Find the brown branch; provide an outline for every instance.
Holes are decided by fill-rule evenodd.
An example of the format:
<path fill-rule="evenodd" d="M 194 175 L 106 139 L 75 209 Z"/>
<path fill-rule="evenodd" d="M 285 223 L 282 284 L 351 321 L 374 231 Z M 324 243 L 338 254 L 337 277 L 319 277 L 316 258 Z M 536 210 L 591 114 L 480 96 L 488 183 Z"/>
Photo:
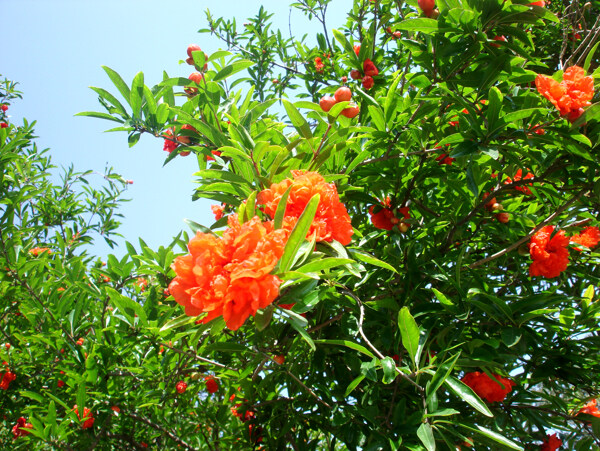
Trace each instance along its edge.
<path fill-rule="evenodd" d="M 581 197 L 589 191 L 589 187 L 585 187 L 564 204 L 558 208 L 555 212 L 546 218 L 527 235 L 504 249 L 490 256 L 475 262 L 468 266 L 469 269 L 472 269 L 500 257 L 514 249 L 518 248 L 519 246 L 527 241 L 538 231 L 543 227 L 548 224 L 568 208 Z"/>

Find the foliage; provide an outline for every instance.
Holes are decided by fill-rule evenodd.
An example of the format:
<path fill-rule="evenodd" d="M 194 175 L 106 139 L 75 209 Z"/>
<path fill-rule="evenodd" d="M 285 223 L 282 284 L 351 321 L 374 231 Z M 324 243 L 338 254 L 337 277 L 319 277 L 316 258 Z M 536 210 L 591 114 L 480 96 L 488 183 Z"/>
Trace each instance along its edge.
<path fill-rule="evenodd" d="M 258 219 L 290 233 L 280 261 L 271 273 L 282 281 L 277 299 L 233 332 L 222 318 L 187 317 L 165 289 L 177 274 L 171 266 L 191 238 L 185 234 L 157 251 L 128 244 L 124 257 L 109 256 L 106 266 L 71 248 L 91 233 L 111 233 L 119 176 L 107 174 L 109 189 L 87 189 L 83 197 L 49 184 L 45 175 L 50 161 L 30 148 L 30 126 L 0 130 L 4 168 L 1 267 L 7 268 L 2 284 L 4 333 L 11 346 L 5 358 L 17 378 L 0 398 L 12 416 L 4 421 L 8 427 L 25 415 L 33 426 L 31 434 L 14 442 L 15 446 L 90 449 L 141 447 L 199 449 L 452 449 L 473 441 L 475 450 L 536 449 L 555 431 L 566 449 L 600 449 L 600 415 L 577 413 L 599 394 L 599 251 L 569 244 L 567 269 L 555 278 L 530 277 L 529 241 L 546 225 L 572 236 L 598 224 L 600 185 L 598 158 L 600 128 L 598 94 L 579 119 L 563 117 L 533 86 L 538 73 L 562 79 L 562 70 L 578 63 L 598 86 L 598 7 L 584 2 L 553 2 L 544 8 L 522 0 L 441 0 L 431 18 L 421 14 L 416 1 L 355 1 L 344 28 L 331 31 L 326 22 L 329 0 L 301 0 L 293 5 L 324 25 L 315 47 L 271 30 L 270 15 L 263 9 L 238 32 L 235 22 L 208 17 L 210 31 L 229 46 L 209 56 L 197 50 L 189 55 L 201 78 L 165 78 L 153 87 L 146 86 L 141 71 L 128 86 L 113 69 L 104 68 L 123 100 L 101 88 L 93 88 L 107 111 L 79 113 L 116 122 L 133 146 L 144 132 L 172 143 L 166 162 L 191 152 L 198 164 L 196 198 L 211 198 L 244 223 Z M 348 246 L 306 235 L 321 212 L 321 197 L 308 198 L 290 227 L 288 206 L 296 202 L 288 189 L 272 218 L 261 203 L 261 193 L 290 178 L 294 170 L 316 171 L 333 183 L 351 218 L 354 234 Z M 316 102 L 345 84 L 350 87 L 361 112 L 354 120 L 341 114 L 351 103 L 338 100 L 326 114 Z M 501 401 L 481 396 L 460 379 L 470 373 L 487 374 L 486 385 L 508 380 Z M 226 218 L 208 226 L 189 221 L 193 231 L 227 239 Z M 90 407 L 96 423 L 85 431 L 72 409 L 74 405 Z M 209 265 L 194 251 L 197 278 Z M 100 219 L 85 229 L 81 218 L 89 213 Z M 52 249 L 35 257 L 26 251 L 36 246 Z M 372 88 L 362 78 L 376 66 Z M 68 170 L 65 180 L 86 180 Z"/>

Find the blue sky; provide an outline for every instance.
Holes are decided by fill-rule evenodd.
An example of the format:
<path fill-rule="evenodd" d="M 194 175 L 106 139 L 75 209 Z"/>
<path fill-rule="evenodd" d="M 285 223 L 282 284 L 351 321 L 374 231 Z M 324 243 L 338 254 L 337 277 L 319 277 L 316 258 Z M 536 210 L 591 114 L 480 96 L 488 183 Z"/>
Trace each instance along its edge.
<path fill-rule="evenodd" d="M 184 217 L 209 226 L 213 220 L 209 200 L 190 201 L 193 189 L 192 174 L 196 168 L 193 161 L 178 157 L 166 167 L 162 166 L 166 154 L 162 149 L 163 141 L 146 135 L 130 150 L 125 133 L 103 133 L 115 124 L 98 119 L 73 116 L 80 111 L 102 111 L 96 95 L 88 86 L 97 86 L 118 93 L 100 66 L 105 65 L 117 71 L 129 84 L 138 71 L 144 72 L 146 85 L 152 86 L 162 79 L 162 71 L 166 70 L 170 75 L 187 77 L 193 70 L 186 64 L 180 65 L 179 60 L 185 59 L 187 46 L 196 42 L 207 54 L 224 47 L 216 37 L 196 32 L 206 26 L 205 10 L 209 8 L 214 17 L 236 18 L 239 23 L 256 14 L 261 5 L 273 15 L 275 26 L 287 34 L 290 9 L 287 1 L 267 0 L 259 2 L 238 0 L 204 1 L 96 1 L 54 0 L 50 2 L 35 0 L 2 0 L 2 32 L 4 39 L 0 68 L 2 76 L 18 82 L 24 98 L 15 102 L 8 112 L 13 123 L 21 124 L 23 118 L 36 121 L 37 144 L 41 148 L 50 148 L 54 163 L 58 166 L 73 166 L 79 171 L 91 169 L 103 174 L 105 166 L 111 166 L 126 179 L 134 180 L 125 196 L 132 200 L 124 204 L 120 211 L 124 216 L 120 232 L 128 241 L 135 242 L 140 236 L 153 248 L 168 244 L 179 231 L 187 228 Z M 318 22 L 309 23 L 300 11 L 293 8 L 291 17 L 293 34 L 313 36 L 322 29 Z M 329 8 L 330 29 L 340 25 L 352 0 L 334 0 Z M 95 252 L 101 255 L 110 250 L 99 241 Z M 103 179 L 99 176 L 88 179 L 99 186 Z M 119 255 L 121 250 L 110 251 Z"/>

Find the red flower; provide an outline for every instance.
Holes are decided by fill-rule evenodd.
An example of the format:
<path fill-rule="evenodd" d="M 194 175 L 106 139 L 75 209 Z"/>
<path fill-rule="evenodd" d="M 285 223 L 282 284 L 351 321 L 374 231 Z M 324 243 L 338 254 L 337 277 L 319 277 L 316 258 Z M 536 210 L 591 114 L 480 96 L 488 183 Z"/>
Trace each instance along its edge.
<path fill-rule="evenodd" d="M 219 390 L 219 386 L 217 380 L 212 376 L 207 376 L 204 378 L 207 391 L 212 394 L 218 391 Z"/>
<path fill-rule="evenodd" d="M 3 103 L 0 107 L 0 109 L 4 112 L 6 112 L 8 109 L 9 108 L 8 105 L 4 104 Z"/>
<path fill-rule="evenodd" d="M 61 380 L 58 380 L 57 384 L 58 388 L 62 388 L 65 384 L 65 382 Z"/>
<path fill-rule="evenodd" d="M 178 143 L 168 139 L 164 140 L 163 150 L 169 152 L 169 153 L 173 151 L 177 148 L 179 144 Z M 166 132 L 162 135 L 168 138 L 174 139 L 174 128 L 170 128 L 166 130 Z"/>
<path fill-rule="evenodd" d="M 82 428 L 84 429 L 92 428 L 95 420 L 92 413 L 89 408 L 84 407 L 83 412 L 83 417 L 80 417 L 77 404 L 73 408 L 73 410 L 76 414 L 78 419 L 81 421 L 81 420 L 85 420 L 83 423 Z"/>
<path fill-rule="evenodd" d="M 373 77 L 373 76 L 377 76 L 379 73 L 378 69 L 370 59 L 366 59 L 363 64 L 363 71 L 365 75 Z"/>
<path fill-rule="evenodd" d="M 442 153 L 436 158 L 436 162 L 437 160 L 441 166 L 443 164 L 448 165 L 452 165 L 452 164 L 455 160 L 455 158 L 450 157 L 448 154 Z"/>
<path fill-rule="evenodd" d="M 365 75 L 362 80 L 362 84 L 363 88 L 367 90 L 374 86 L 374 79 L 371 77 L 373 76 Z"/>
<path fill-rule="evenodd" d="M 593 399 L 587 403 L 584 407 L 580 409 L 577 415 L 580 414 L 587 414 L 595 416 L 600 418 L 600 410 L 598 410 L 596 403 L 596 399 Z"/>
<path fill-rule="evenodd" d="M 9 388 L 10 383 L 16 379 L 16 375 L 9 370 L 3 374 L 2 378 L 0 382 L 0 389 L 5 390 Z"/>
<path fill-rule="evenodd" d="M 284 228 L 291 230 L 312 196 L 316 194 L 320 194 L 320 201 L 314 218 L 306 238 L 316 234 L 316 241 L 329 241 L 336 240 L 343 245 L 349 244 L 353 233 L 350 218 L 344 205 L 340 202 L 336 187 L 333 183 L 327 183 L 319 173 L 296 170 L 291 172 L 295 180 L 287 179 L 279 183 L 273 184 L 270 188 L 259 193 L 257 197 L 257 203 L 264 205 L 264 213 L 273 218 L 280 200 L 287 189 L 291 186 L 285 213 Z"/>
<path fill-rule="evenodd" d="M 262 223 L 257 216 L 244 224 L 240 224 L 237 215 L 230 215 L 229 220 L 229 227 L 224 233 L 222 238 L 200 232 L 188 243 L 189 255 L 176 258 L 172 266 L 178 276 L 170 283 L 169 290 L 177 302 L 185 307 L 186 315 L 195 316 L 207 313 L 201 320 L 205 323 L 222 315 L 230 329 L 236 330 L 252 315 L 271 304 L 278 295 L 281 281 L 278 277 L 270 274 L 283 253 L 288 235 L 287 229 L 274 230 L 271 222 Z"/>
<path fill-rule="evenodd" d="M 486 373 L 477 372 L 468 373 L 462 378 L 462 382 L 469 386 L 481 398 L 491 402 L 498 402 L 503 401 L 512 390 L 512 386 L 517 385 L 512 381 L 496 374 L 492 374 L 497 381 L 489 377 Z"/>
<path fill-rule="evenodd" d="M 594 93 L 593 77 L 585 75 L 585 70 L 577 66 L 573 66 L 565 70 L 562 82 L 558 82 L 552 78 L 542 75 L 537 76 L 535 82 L 538 91 L 552 103 L 555 107 L 559 109 L 561 115 L 566 116 L 572 113 L 579 114 L 578 110 L 589 105 Z"/>
<path fill-rule="evenodd" d="M 529 6 L 534 6 L 545 7 L 545 1 L 543 0 L 539 0 L 534 2 L 529 3 Z"/>
<path fill-rule="evenodd" d="M 12 438 L 16 439 L 20 437 L 29 435 L 31 433 L 26 429 L 33 429 L 33 425 L 31 423 L 27 423 L 25 418 L 24 417 L 20 417 L 17 421 L 17 423 L 13 426 L 12 431 L 14 437 Z"/>
<path fill-rule="evenodd" d="M 324 65 L 322 61 L 321 57 L 316 57 L 314 60 L 316 72 L 322 72 L 324 68 Z"/>
<path fill-rule="evenodd" d="M 568 247 L 569 239 L 562 230 L 551 236 L 556 226 L 545 226 L 533 235 L 530 244 L 530 254 L 533 261 L 529 270 L 531 276 L 542 276 L 548 278 L 553 278 L 559 276 L 561 272 L 565 270 L 568 264 Z"/>
<path fill-rule="evenodd" d="M 555 451 L 560 448 L 563 442 L 557 437 L 556 433 L 549 436 L 546 436 L 546 438 L 543 443 L 540 449 L 540 451 Z"/>
<path fill-rule="evenodd" d="M 181 394 L 185 392 L 187 388 L 187 383 L 184 381 L 179 381 L 176 385 L 176 391 Z"/>
<path fill-rule="evenodd" d="M 493 39 L 493 40 L 503 42 L 507 42 L 507 40 L 505 36 L 495 36 Z M 498 48 L 500 47 L 500 44 L 496 43 L 492 43 L 491 46 Z"/>
<path fill-rule="evenodd" d="M 580 234 L 576 234 L 571 237 L 569 241 L 580 244 L 589 248 L 595 247 L 600 241 L 600 229 L 597 227 L 586 227 Z M 582 249 L 575 247 L 575 250 L 582 251 Z"/>
<path fill-rule="evenodd" d="M 381 206 L 372 205 L 369 209 L 369 213 L 371 216 L 371 221 L 376 228 L 386 230 L 392 230 L 395 225 L 401 223 L 401 218 L 397 217 L 397 213 L 401 215 L 403 219 L 410 219 L 409 207 L 398 208 L 395 214 L 391 204 L 391 200 L 388 196 L 381 204 Z M 379 208 L 377 212 L 374 211 Z"/>
<path fill-rule="evenodd" d="M 0 122 L 0 128 L 8 128 L 8 124 L 5 122 Z"/>
<path fill-rule="evenodd" d="M 358 57 L 361 47 L 361 45 L 359 44 L 354 44 L 353 47 L 355 53 Z"/>
<path fill-rule="evenodd" d="M 84 344 L 84 338 L 79 338 L 77 342 L 77 345 L 81 345 L 80 346 Z"/>
<path fill-rule="evenodd" d="M 514 177 L 514 183 L 522 179 L 524 180 L 534 178 L 534 174 L 528 172 L 526 176 L 522 178 L 522 169 L 518 169 Z M 515 189 L 522 192 L 527 195 L 531 195 L 532 193 L 528 187 L 524 185 L 520 185 L 515 187 Z M 505 186 L 506 185 L 513 183 L 513 179 L 512 180 L 509 176 L 504 182 Z M 528 186 L 534 186 L 531 182 Z"/>
<path fill-rule="evenodd" d="M 223 204 L 219 205 L 211 205 L 211 210 L 215 217 L 215 221 L 217 221 L 224 217 L 224 212 L 225 206 L 226 205 Z"/>

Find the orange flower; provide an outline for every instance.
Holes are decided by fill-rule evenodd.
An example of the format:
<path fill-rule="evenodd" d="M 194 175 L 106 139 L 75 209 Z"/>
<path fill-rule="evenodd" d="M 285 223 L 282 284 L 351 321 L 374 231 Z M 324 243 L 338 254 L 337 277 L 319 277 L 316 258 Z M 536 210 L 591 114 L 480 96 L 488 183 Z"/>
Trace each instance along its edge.
<path fill-rule="evenodd" d="M 320 194 L 320 201 L 314 218 L 308 233 L 307 238 L 316 233 L 316 241 L 331 241 L 335 239 L 345 246 L 350 243 L 353 232 L 349 216 L 345 207 L 340 201 L 335 185 L 326 183 L 324 179 L 318 172 L 292 171 L 294 180 L 288 179 L 276 184 L 272 184 L 270 188 L 259 193 L 257 197 L 257 203 L 264 205 L 264 213 L 273 218 L 280 200 L 287 189 L 292 186 L 287 202 L 285 214 L 284 228 L 291 230 L 314 194 Z"/>
<path fill-rule="evenodd" d="M 563 442 L 557 437 L 556 433 L 549 436 L 546 436 L 546 438 L 543 443 L 540 449 L 540 451 L 555 451 L 560 448 Z"/>
<path fill-rule="evenodd" d="M 177 274 L 169 286 L 169 290 L 177 302 L 185 307 L 185 313 L 190 316 L 207 315 L 200 320 L 205 323 L 222 315 L 229 329 L 236 330 L 252 315 L 271 304 L 278 295 L 281 281 L 278 277 L 270 274 L 283 253 L 288 235 L 287 229 L 274 230 L 271 222 L 262 223 L 257 216 L 244 224 L 240 224 L 236 215 L 230 215 L 229 220 L 229 227 L 224 233 L 222 238 L 200 232 L 188 243 L 189 254 L 175 259 L 172 267 Z"/>
<path fill-rule="evenodd" d="M 358 56 L 360 52 L 361 46 L 361 44 L 354 44 L 353 47 L 355 54 Z"/>
<path fill-rule="evenodd" d="M 533 261 L 529 270 L 531 276 L 542 276 L 548 278 L 553 278 L 559 276 L 561 272 L 565 270 L 568 264 L 568 247 L 569 239 L 562 230 L 551 236 L 556 226 L 545 226 L 533 235 L 530 244 L 530 254 Z"/>
<path fill-rule="evenodd" d="M 219 205 L 211 205 L 211 210 L 215 217 L 215 221 L 216 221 L 220 220 L 224 215 L 224 213 L 225 205 L 223 204 Z"/>
<path fill-rule="evenodd" d="M 43 253 L 48 253 L 49 255 L 52 253 L 50 249 L 45 247 L 36 247 L 29 250 L 29 253 L 36 257 Z"/>
<path fill-rule="evenodd" d="M 596 403 L 596 399 L 593 399 L 587 403 L 584 407 L 579 410 L 578 414 L 587 414 L 592 415 L 596 417 L 600 417 L 600 410 L 598 410 Z"/>
<path fill-rule="evenodd" d="M 33 429 L 33 425 L 31 423 L 27 423 L 26 419 L 24 417 L 20 417 L 17 422 L 12 428 L 13 438 L 16 439 L 20 437 L 29 435 L 30 433 L 29 429 Z"/>
<path fill-rule="evenodd" d="M 589 76 L 585 76 L 584 70 L 577 66 L 573 66 L 565 70 L 562 82 L 558 82 L 552 78 L 544 75 L 537 75 L 535 82 L 536 86 L 539 92 L 551 102 L 560 112 L 561 116 L 574 115 L 580 115 L 579 109 L 589 105 L 594 93 L 593 77 Z"/>
<path fill-rule="evenodd" d="M 480 397 L 490 402 L 498 402 L 503 401 L 512 390 L 512 386 L 517 385 L 512 381 L 496 374 L 492 374 L 497 381 L 489 377 L 486 373 L 476 372 L 472 372 L 467 374 L 462 378 L 462 382 L 469 386 Z"/>
<path fill-rule="evenodd" d="M 576 234 L 571 237 L 569 241 L 580 244 L 589 248 L 595 247 L 600 241 L 600 229 L 597 227 L 586 227 L 580 234 Z M 583 250 L 575 246 L 576 250 L 581 251 Z"/>
<path fill-rule="evenodd" d="M 321 58 L 320 57 L 316 57 L 314 60 L 316 72 L 322 72 L 324 68 L 324 65 Z"/>
<path fill-rule="evenodd" d="M 528 172 L 526 176 L 522 178 L 522 169 L 518 169 L 514 177 L 514 182 L 520 181 L 522 179 L 524 180 L 534 178 L 534 174 Z M 524 185 L 520 185 L 515 187 L 515 189 L 522 192 L 527 195 L 531 195 L 532 193 L 528 187 Z M 509 176 L 504 182 L 505 185 L 513 183 L 513 179 L 512 180 Z M 534 186 L 531 182 L 528 186 Z"/>

